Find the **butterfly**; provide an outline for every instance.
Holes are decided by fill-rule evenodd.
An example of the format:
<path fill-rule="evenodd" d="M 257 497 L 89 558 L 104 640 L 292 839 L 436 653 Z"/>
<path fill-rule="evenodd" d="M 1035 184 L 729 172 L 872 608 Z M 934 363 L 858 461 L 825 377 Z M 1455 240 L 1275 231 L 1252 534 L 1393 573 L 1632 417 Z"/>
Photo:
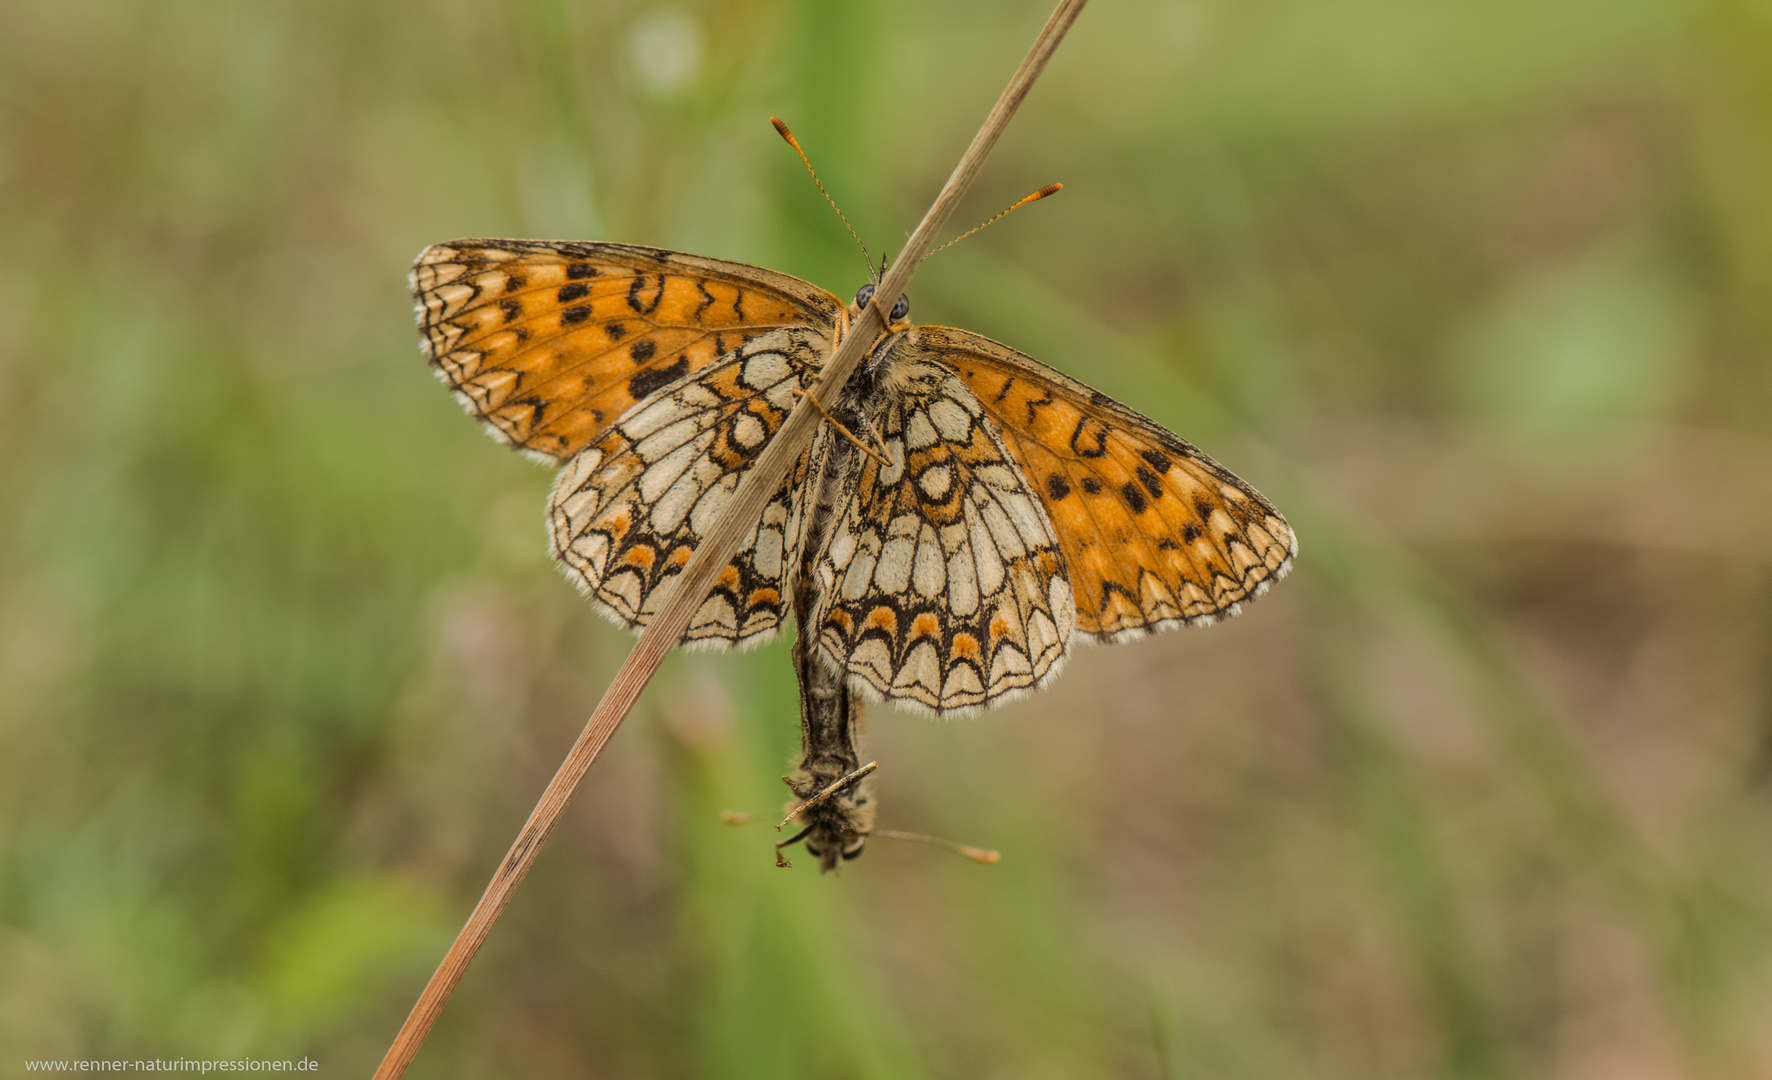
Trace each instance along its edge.
<path fill-rule="evenodd" d="M 1235 613 L 1290 569 L 1297 541 L 1281 514 L 1249 485 L 1161 425 L 1026 355 L 965 329 L 911 324 L 902 296 L 860 367 L 834 398 L 815 436 L 696 612 L 682 643 L 715 648 L 757 646 L 793 617 L 809 648 L 866 695 L 946 716 L 1002 703 L 1046 684 L 1078 641 L 1124 641 L 1183 625 L 1203 626 Z M 559 470 L 547 508 L 551 551 L 566 575 L 616 623 L 643 628 L 749 468 L 872 296 L 869 284 L 850 302 L 787 274 L 735 262 L 618 243 L 467 239 L 430 246 L 418 256 L 410 277 L 424 349 L 438 376 L 494 437 Z"/>

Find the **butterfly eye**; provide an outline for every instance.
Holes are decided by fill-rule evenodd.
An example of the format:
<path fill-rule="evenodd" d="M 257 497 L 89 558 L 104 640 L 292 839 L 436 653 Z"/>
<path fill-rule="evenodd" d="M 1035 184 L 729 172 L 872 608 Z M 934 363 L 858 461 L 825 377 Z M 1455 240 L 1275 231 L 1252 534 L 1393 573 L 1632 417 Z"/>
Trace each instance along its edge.
<path fill-rule="evenodd" d="M 865 308 L 873 296 L 876 290 L 876 285 L 872 283 L 862 285 L 856 295 L 855 304 L 858 309 Z"/>
<path fill-rule="evenodd" d="M 890 318 L 893 322 L 903 319 L 908 315 L 909 305 L 908 295 L 901 295 L 891 309 Z"/>

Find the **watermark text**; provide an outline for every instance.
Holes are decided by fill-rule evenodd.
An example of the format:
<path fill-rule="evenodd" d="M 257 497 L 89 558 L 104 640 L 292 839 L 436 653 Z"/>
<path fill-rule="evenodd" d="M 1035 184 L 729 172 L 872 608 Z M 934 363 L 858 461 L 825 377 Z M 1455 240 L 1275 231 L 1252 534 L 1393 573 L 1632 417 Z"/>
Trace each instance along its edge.
<path fill-rule="evenodd" d="M 25 1060 L 24 1066 L 27 1073 L 84 1073 L 179 1072 L 203 1074 L 214 1072 L 317 1072 L 318 1062 L 305 1057 L 299 1060 L 283 1059 L 183 1059 L 65 1059 Z"/>

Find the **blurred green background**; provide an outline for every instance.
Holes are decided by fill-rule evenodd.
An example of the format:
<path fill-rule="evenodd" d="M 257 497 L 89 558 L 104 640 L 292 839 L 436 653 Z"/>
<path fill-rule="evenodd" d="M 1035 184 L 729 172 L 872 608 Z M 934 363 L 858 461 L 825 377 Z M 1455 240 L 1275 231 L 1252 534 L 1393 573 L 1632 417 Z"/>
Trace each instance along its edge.
<path fill-rule="evenodd" d="M 775 812 L 798 733 L 787 650 L 673 657 L 595 769 L 416 1063 L 413 1077 L 1772 1078 L 1772 2 L 1753 0 L 1095 0 L 990 161 L 954 232 L 1054 179 L 1067 190 L 929 262 L 915 283 L 913 316 L 986 332 L 1140 407 L 1247 477 L 1285 509 L 1303 540 L 1294 576 L 1230 624 L 1078 653 L 1051 691 L 969 722 L 873 710 L 882 824 L 1002 849 L 997 867 L 881 840 L 837 877 L 771 866 L 769 826 L 727 827 L 719 811 Z M 546 472 L 489 442 L 430 377 L 419 353 L 403 276 L 421 246 L 474 235 L 628 240 L 774 266 L 848 295 L 866 278 L 859 254 L 766 121 L 783 115 L 876 253 L 901 245 L 1047 14 L 1044 2 L 847 2 L 15 0 L 0 10 L 0 1076 L 37 1057 L 313 1056 L 327 1075 L 367 1076 L 631 641 L 585 606 L 545 557 Z"/>

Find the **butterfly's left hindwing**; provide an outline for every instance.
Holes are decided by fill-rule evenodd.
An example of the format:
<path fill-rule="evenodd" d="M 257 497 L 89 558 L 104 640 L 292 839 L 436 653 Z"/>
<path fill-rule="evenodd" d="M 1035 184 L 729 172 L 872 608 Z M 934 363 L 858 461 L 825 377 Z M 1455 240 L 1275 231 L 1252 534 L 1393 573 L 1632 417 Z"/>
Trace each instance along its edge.
<path fill-rule="evenodd" d="M 598 442 L 575 455 L 557 477 L 549 507 L 551 549 L 567 575 L 621 624 L 637 630 L 650 621 L 663 594 L 659 586 L 679 573 L 726 507 L 739 482 L 793 407 L 798 392 L 823 361 L 829 344 L 811 330 L 778 330 L 753 340 L 711 366 L 662 388 L 619 418 Z M 805 460 L 772 499 L 692 620 L 683 641 L 715 646 L 760 644 L 773 634 L 784 613 L 790 536 L 798 532 L 796 484 L 804 486 Z"/>
<path fill-rule="evenodd" d="M 946 714 L 990 705 L 1042 685 L 1062 664 L 1074 629 L 1075 611 L 1053 527 L 979 403 L 951 370 L 898 348 L 904 335 L 894 335 L 883 348 L 875 387 L 852 407 L 881 433 L 890 468 L 845 446 L 827 425 L 811 455 L 815 463 L 841 452 L 849 458 L 812 573 L 816 602 L 806 630 L 837 665 L 880 697 Z"/>

